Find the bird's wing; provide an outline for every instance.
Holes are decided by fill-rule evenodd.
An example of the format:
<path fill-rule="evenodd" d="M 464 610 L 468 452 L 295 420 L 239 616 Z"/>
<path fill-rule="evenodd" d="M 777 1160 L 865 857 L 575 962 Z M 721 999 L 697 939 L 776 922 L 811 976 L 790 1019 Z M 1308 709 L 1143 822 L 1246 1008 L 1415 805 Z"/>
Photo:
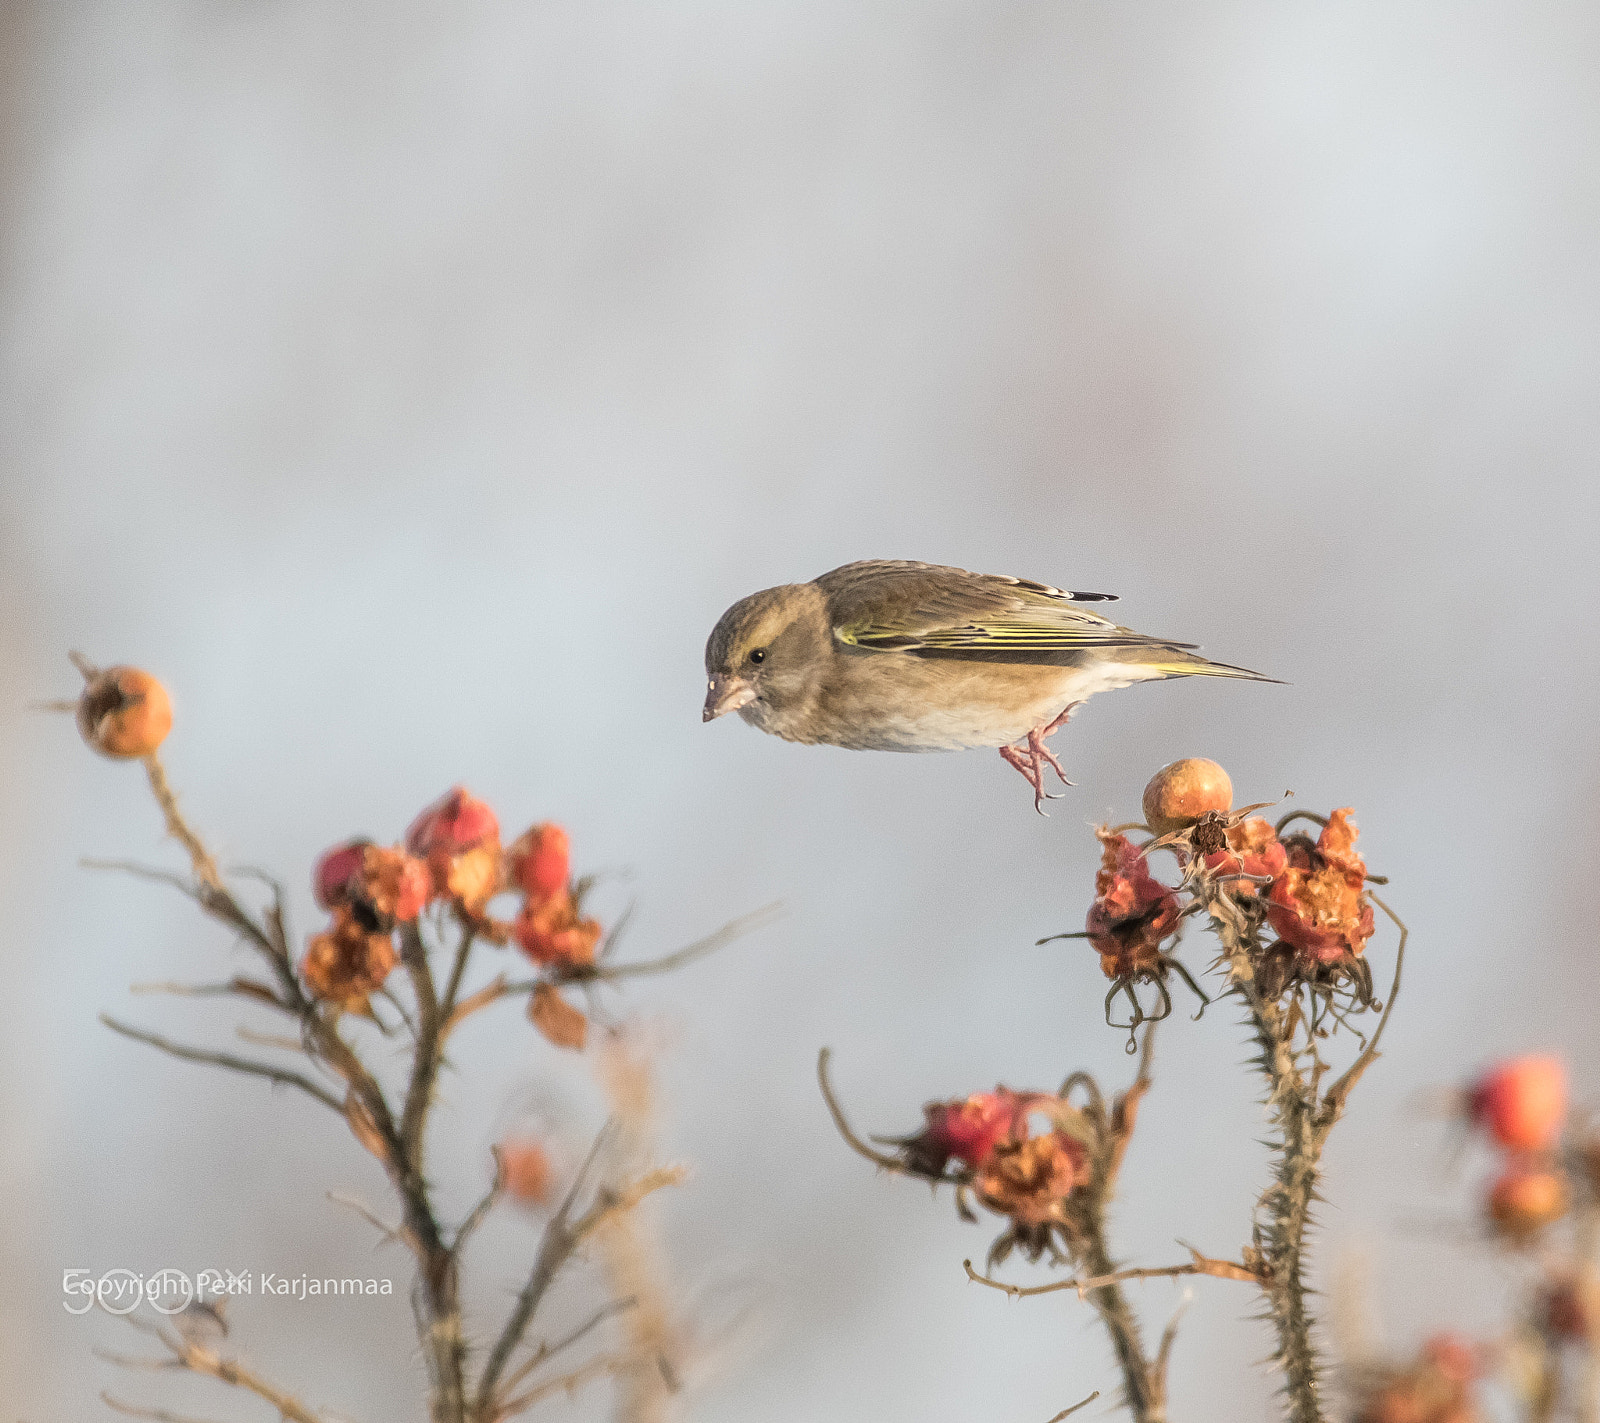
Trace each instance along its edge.
<path fill-rule="evenodd" d="M 834 637 L 843 644 L 864 649 L 918 653 L 924 656 L 987 656 L 1060 654 L 1100 647 L 1188 646 L 1145 637 L 1073 603 L 1113 596 L 1070 592 L 1032 581 L 909 562 L 863 562 L 839 568 L 815 580 L 827 597 Z"/>

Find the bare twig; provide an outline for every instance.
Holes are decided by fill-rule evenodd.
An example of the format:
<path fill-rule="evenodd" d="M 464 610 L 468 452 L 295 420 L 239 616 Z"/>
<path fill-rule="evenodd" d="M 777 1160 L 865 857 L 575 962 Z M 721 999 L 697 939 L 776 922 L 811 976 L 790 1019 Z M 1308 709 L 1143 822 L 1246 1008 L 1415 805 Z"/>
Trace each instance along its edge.
<path fill-rule="evenodd" d="M 478 1389 L 478 1409 L 484 1416 L 496 1416 L 497 1383 L 512 1350 L 519 1343 L 539 1303 L 556 1274 L 589 1235 L 612 1218 L 631 1209 L 652 1192 L 680 1182 L 686 1173 L 681 1167 L 656 1168 L 620 1191 L 602 1190 L 588 1213 L 569 1226 L 558 1218 L 547 1227 L 538 1259 L 507 1323 L 491 1353 Z"/>
<path fill-rule="evenodd" d="M 416 1039 L 417 1031 L 414 1021 L 401 1000 L 391 989 L 384 985 L 377 990 L 379 996 L 383 997 L 396 1011 L 412 1038 Z"/>
<path fill-rule="evenodd" d="M 616 1191 L 601 1188 L 589 1210 L 575 1221 L 571 1217 L 594 1166 L 616 1135 L 615 1123 L 608 1122 L 602 1129 L 557 1212 L 547 1224 L 535 1263 L 506 1323 L 491 1350 L 478 1383 L 475 1408 L 480 1419 L 496 1418 L 501 1375 L 526 1331 L 539 1304 L 553 1280 L 588 1235 L 616 1213 L 631 1208 L 651 1192 L 683 1179 L 682 1168 L 662 1168 L 648 1173 L 628 1186 Z"/>
<path fill-rule="evenodd" d="M 501 1391 L 508 1392 L 514 1389 L 541 1365 L 585 1337 L 606 1320 L 635 1307 L 637 1302 L 633 1297 L 610 1302 L 594 1313 L 589 1319 L 554 1343 L 540 1342 L 533 1355 L 507 1377 Z"/>
<path fill-rule="evenodd" d="M 290 1014 L 296 1011 L 266 985 L 255 980 L 242 977 L 236 977 L 225 983 L 192 985 L 169 981 L 135 984 L 130 986 L 130 992 L 138 995 L 162 993 L 184 996 L 240 996 Z"/>
<path fill-rule="evenodd" d="M 505 1167 L 501 1149 L 497 1146 L 491 1148 L 496 1169 L 490 1188 L 476 1204 L 456 1231 L 451 1247 L 451 1252 L 458 1257 L 466 1242 L 499 1200 L 505 1185 Z"/>
<path fill-rule="evenodd" d="M 996 1280 L 975 1270 L 970 1260 L 962 1261 L 965 1272 L 970 1281 L 995 1289 L 1015 1298 L 1028 1297 L 1070 1290 L 1083 1298 L 1091 1291 L 1133 1280 L 1200 1275 L 1263 1284 L 1262 1276 L 1247 1266 L 1200 1255 L 1189 1247 L 1194 1258 L 1189 1263 L 1166 1267 L 1129 1268 L 1084 1278 L 1074 1278 L 1031 1287 L 1019 1286 Z"/>
<path fill-rule="evenodd" d="M 380 1243 L 398 1242 L 410 1246 L 414 1243 L 403 1225 L 391 1225 L 384 1221 L 357 1197 L 330 1190 L 325 1193 L 327 1199 L 353 1210 L 379 1231 L 384 1238 Z"/>
<path fill-rule="evenodd" d="M 1368 896 L 1398 928 L 1400 933 L 1392 984 L 1377 1027 L 1365 1049 L 1346 1072 L 1330 1087 L 1323 1102 L 1322 1115 L 1329 1118 L 1326 1126 L 1331 1127 L 1341 1112 L 1350 1092 L 1377 1056 L 1379 1044 L 1392 1012 L 1400 989 L 1404 958 L 1409 932 L 1407 927 L 1384 901 L 1369 891 Z"/>
<path fill-rule="evenodd" d="M 277 971 L 286 1001 L 297 1005 L 303 1001 L 281 933 L 275 938 L 255 923 L 221 883 L 188 879 L 181 875 L 125 860 L 107 860 L 85 858 L 79 861 L 84 868 L 121 871 L 141 878 L 167 883 L 194 900 L 208 913 L 240 932 L 272 962 Z"/>
<path fill-rule="evenodd" d="M 828 1065 L 831 1058 L 831 1049 L 824 1047 L 819 1053 L 817 1069 L 819 1085 L 835 1125 L 842 1138 L 859 1154 L 883 1168 L 904 1174 L 904 1165 L 898 1158 L 879 1152 L 870 1146 L 853 1132 L 833 1091 L 828 1076 Z"/>
<path fill-rule="evenodd" d="M 452 1017 L 459 990 L 476 937 L 474 929 L 469 925 L 461 930 L 461 936 L 445 991 L 442 997 L 439 1010 L 442 1022 L 442 1029 L 447 1030 Z"/>
<path fill-rule="evenodd" d="M 291 1395 L 234 1359 L 226 1358 L 215 1352 L 158 1326 L 151 1326 L 129 1316 L 127 1322 L 140 1331 L 156 1337 L 173 1357 L 164 1365 L 211 1377 L 254 1394 L 272 1405 L 286 1423 L 324 1423 L 317 1414 Z M 146 1411 L 141 1416 L 156 1418 L 171 1418 L 176 1416 Z M 153 1366 L 145 1361 L 138 1361 L 138 1366 Z M 124 1407 L 123 1412 L 137 1412 Z M 192 1423 L 191 1419 L 178 1423 Z"/>
<path fill-rule="evenodd" d="M 586 975 L 608 981 L 667 972 L 711 954 L 744 935 L 773 922 L 781 913 L 781 902 L 775 902 L 731 921 L 709 935 L 681 949 L 657 959 L 615 965 L 607 964 Z"/>
<path fill-rule="evenodd" d="M 1090 1404 L 1100 1397 L 1100 1391 L 1096 1390 L 1079 1402 L 1063 1410 L 1052 1418 L 1048 1423 L 1057 1423 Z"/>
<path fill-rule="evenodd" d="M 562 1376 L 546 1381 L 522 1394 L 497 1405 L 491 1417 L 498 1423 L 525 1411 L 542 1398 L 561 1392 L 571 1395 L 588 1382 L 617 1372 L 626 1366 L 627 1359 L 603 1354 Z"/>
<path fill-rule="evenodd" d="M 306 1056 L 307 1050 L 302 1041 L 281 1035 L 261 1033 L 244 1026 L 239 1026 L 234 1030 L 239 1038 L 254 1045 L 269 1047 Z"/>
<path fill-rule="evenodd" d="M 489 984 L 456 1003 L 441 1029 L 441 1037 L 446 1036 L 467 1017 L 509 993 L 506 979 L 500 974 Z M 532 983 L 526 986 L 531 989 Z"/>
<path fill-rule="evenodd" d="M 1168 1373 L 1171 1355 L 1177 1336 L 1179 1324 L 1193 1297 L 1193 1291 L 1186 1288 L 1180 1303 L 1163 1331 L 1156 1358 L 1152 1366 L 1152 1372 L 1157 1390 L 1162 1397 L 1166 1398 Z"/>
<path fill-rule="evenodd" d="M 183 1060 L 222 1067 L 248 1075 L 259 1076 L 279 1084 L 295 1087 L 344 1116 L 344 1104 L 333 1094 L 300 1073 L 228 1054 L 183 1046 L 153 1033 L 134 1028 L 102 1013 L 99 1020 L 118 1034 L 148 1044 Z"/>
<path fill-rule="evenodd" d="M 108 1392 L 102 1391 L 99 1395 L 105 1404 L 115 1411 L 128 1416 L 157 1420 L 157 1423 L 208 1423 L 208 1420 L 197 1419 L 190 1415 L 178 1414 L 167 1410 L 142 1408 L 120 1401 Z"/>

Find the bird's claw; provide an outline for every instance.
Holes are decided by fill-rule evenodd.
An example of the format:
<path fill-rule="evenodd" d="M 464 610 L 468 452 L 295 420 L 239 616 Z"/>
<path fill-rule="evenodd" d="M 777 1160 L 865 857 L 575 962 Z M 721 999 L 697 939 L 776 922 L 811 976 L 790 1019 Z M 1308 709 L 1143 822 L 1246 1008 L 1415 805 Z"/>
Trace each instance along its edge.
<path fill-rule="evenodd" d="M 1082 703 L 1074 702 L 1052 721 L 1031 730 L 1026 736 L 1026 746 L 1008 745 L 999 748 L 1001 756 L 1022 775 L 1034 789 L 1036 811 L 1043 816 L 1047 814 L 1043 808 L 1043 800 L 1064 798 L 1058 794 L 1043 791 L 1044 770 L 1047 765 L 1065 786 L 1071 787 L 1075 785 L 1067 776 L 1059 760 L 1043 740 L 1065 724 L 1073 710 Z"/>
<path fill-rule="evenodd" d="M 1012 746 L 999 747 L 1001 756 L 1023 776 L 1034 790 L 1036 811 L 1042 815 L 1047 815 L 1043 808 L 1043 800 L 1063 798 L 1060 794 L 1043 791 L 1043 764 L 1031 747 L 1026 749 Z M 1054 765 L 1054 757 L 1048 757 L 1049 761 Z M 1053 766 L 1059 775 L 1060 766 Z"/>

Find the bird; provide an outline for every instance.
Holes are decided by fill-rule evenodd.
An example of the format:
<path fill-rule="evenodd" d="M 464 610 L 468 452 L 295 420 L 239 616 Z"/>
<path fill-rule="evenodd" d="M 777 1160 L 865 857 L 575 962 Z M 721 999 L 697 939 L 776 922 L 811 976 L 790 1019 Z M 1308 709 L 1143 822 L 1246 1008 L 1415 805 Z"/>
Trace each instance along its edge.
<path fill-rule="evenodd" d="M 865 560 L 844 565 L 807 582 L 764 589 L 734 603 L 719 619 L 705 646 L 707 684 L 703 723 L 736 711 L 749 725 L 792 742 L 912 753 L 992 747 L 1031 784 L 1040 814 L 1045 800 L 1060 798 L 1044 789 L 1047 767 L 1066 785 L 1073 785 L 1046 741 L 1092 694 L 1142 681 L 1196 675 L 1274 682 L 1278 679 L 1195 655 L 1195 645 L 1147 636 L 1122 626 L 1081 604 L 1116 601 L 1116 595 L 1065 590 L 1037 581 L 906 560 Z"/>

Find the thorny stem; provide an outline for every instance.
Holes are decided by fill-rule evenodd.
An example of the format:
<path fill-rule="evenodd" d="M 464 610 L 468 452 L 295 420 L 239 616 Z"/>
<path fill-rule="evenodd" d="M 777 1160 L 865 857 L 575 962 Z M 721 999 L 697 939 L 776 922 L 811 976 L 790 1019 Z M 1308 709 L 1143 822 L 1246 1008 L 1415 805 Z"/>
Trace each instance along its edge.
<path fill-rule="evenodd" d="M 157 752 L 151 752 L 143 761 L 153 794 L 165 817 L 168 833 L 183 844 L 190 857 L 196 879 L 213 891 L 221 892 L 223 888 L 219 871 L 214 859 L 203 843 L 183 818 Z"/>
<path fill-rule="evenodd" d="M 1278 1339 L 1276 1361 L 1284 1371 L 1289 1423 L 1322 1423 L 1321 1381 L 1324 1371 L 1315 1336 L 1306 1283 L 1306 1233 L 1316 1195 L 1323 1149 L 1353 1087 L 1375 1058 L 1399 988 L 1408 931 L 1391 909 L 1374 895 L 1373 900 L 1401 930 L 1393 984 L 1377 1028 L 1352 1065 L 1323 1095 L 1319 1086 L 1327 1070 L 1308 1027 L 1306 1047 L 1296 1049 L 1295 1036 L 1303 1020 L 1296 997 L 1272 998 L 1261 992 L 1255 976 L 1262 909 L 1259 904 L 1241 905 L 1213 877 L 1195 873 L 1189 882 L 1211 919 L 1237 992 L 1245 1004 L 1260 1053 L 1257 1064 L 1267 1081 L 1267 1106 L 1279 1134 L 1275 1179 L 1258 1202 L 1255 1234 L 1260 1276 Z"/>
<path fill-rule="evenodd" d="M 1278 1361 L 1284 1373 L 1291 1423 L 1319 1423 L 1323 1416 L 1320 1395 L 1322 1367 L 1313 1335 L 1304 1282 L 1305 1236 L 1319 1173 L 1321 1151 L 1327 1132 L 1317 1130 L 1314 1090 L 1308 1088 L 1294 1059 L 1290 1038 L 1294 1028 L 1279 1004 L 1262 998 L 1250 985 L 1244 990 L 1268 1083 L 1268 1106 L 1280 1134 L 1276 1180 L 1263 1196 L 1259 1208 L 1265 1212 L 1265 1227 L 1258 1222 L 1259 1243 L 1266 1271 L 1268 1304 L 1279 1336 Z"/>
<path fill-rule="evenodd" d="M 1117 1268 L 1110 1255 L 1105 1230 L 1106 1210 L 1140 1097 L 1149 1089 L 1154 1026 L 1146 1028 L 1138 1077 L 1129 1092 L 1118 1100 L 1111 1117 L 1106 1116 L 1097 1087 L 1091 1094 L 1091 1119 L 1097 1123 L 1098 1143 L 1091 1156 L 1091 1179 L 1084 1185 L 1081 1205 L 1075 1213 L 1082 1227 L 1082 1244 L 1078 1256 L 1091 1278 L 1114 1276 Z M 1130 1308 L 1120 1283 L 1112 1280 L 1086 1292 L 1108 1332 L 1124 1381 L 1125 1402 L 1136 1423 L 1167 1423 L 1165 1380 L 1153 1369 L 1143 1344 L 1138 1318 Z M 1063 1086 L 1071 1088 L 1073 1077 Z"/>
<path fill-rule="evenodd" d="M 1167 1423 L 1166 1403 L 1162 1381 L 1155 1377 L 1145 1353 L 1137 1318 L 1129 1306 L 1120 1284 L 1110 1283 L 1090 1290 L 1088 1297 L 1098 1312 L 1110 1337 L 1125 1382 L 1126 1404 L 1137 1423 Z M 1092 1222 L 1082 1254 L 1083 1263 L 1093 1276 L 1113 1275 L 1117 1271 L 1106 1246 L 1102 1210 L 1096 1209 L 1090 1213 Z"/>
<path fill-rule="evenodd" d="M 389 1162 L 392 1177 L 398 1169 L 408 1231 L 416 1242 L 427 1335 L 423 1342 L 429 1356 L 429 1370 L 433 1383 L 433 1412 L 436 1423 L 460 1423 L 465 1417 L 465 1343 L 462 1332 L 456 1254 L 446 1243 L 431 1204 L 423 1166 L 425 1127 L 440 1063 L 440 1042 L 444 1018 L 418 922 L 401 925 L 401 960 L 411 978 L 416 1006 L 416 1036 L 411 1075 L 398 1133 L 398 1158 Z M 457 985 L 471 946 L 471 931 L 464 929 L 451 986 Z"/>

